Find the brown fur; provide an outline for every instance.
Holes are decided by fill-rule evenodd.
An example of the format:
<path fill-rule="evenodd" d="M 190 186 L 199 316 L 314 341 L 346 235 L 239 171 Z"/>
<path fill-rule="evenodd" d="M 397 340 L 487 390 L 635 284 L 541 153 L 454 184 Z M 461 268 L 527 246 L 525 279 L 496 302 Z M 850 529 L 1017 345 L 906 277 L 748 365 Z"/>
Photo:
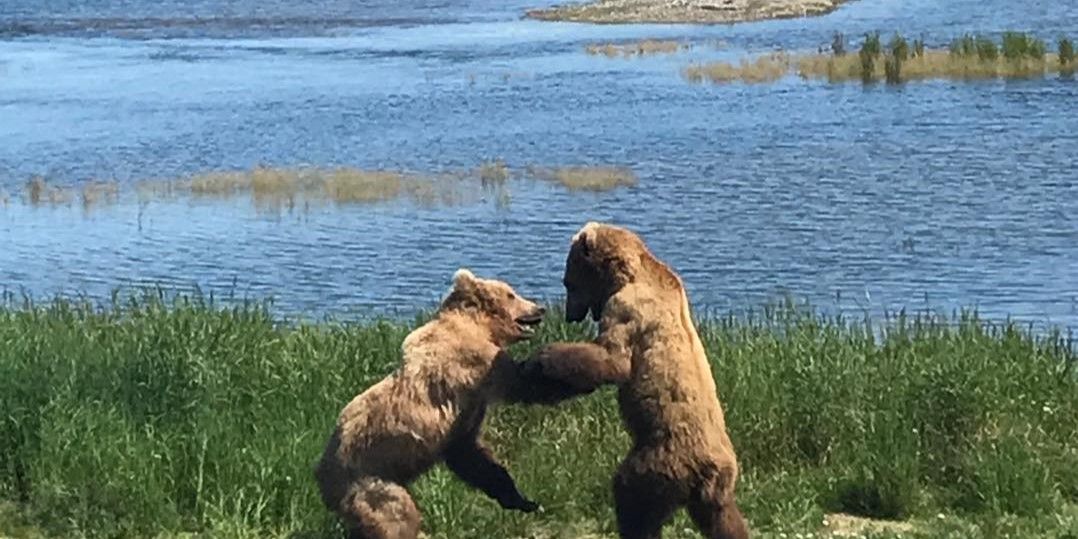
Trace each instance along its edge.
<path fill-rule="evenodd" d="M 686 292 L 679 276 L 654 256 L 636 234 L 624 228 L 589 222 L 573 238 L 565 274 L 567 292 L 566 315 L 569 321 L 580 321 L 590 312 L 599 323 L 599 335 L 594 343 L 560 343 L 547 346 L 526 363 L 528 377 L 558 380 L 584 394 L 605 383 L 618 384 L 620 412 L 633 441 L 631 450 L 619 466 L 613 483 L 620 537 L 630 539 L 658 539 L 663 526 L 677 508 L 685 506 L 699 529 L 709 539 L 747 539 L 747 527 L 733 496 L 739 471 L 706 353 L 691 318 Z"/>
<path fill-rule="evenodd" d="M 340 515 L 354 539 L 415 539 L 420 529 L 420 513 L 405 487 L 441 460 L 464 481 L 482 491 L 506 508 L 530 512 L 539 507 L 520 493 L 511 477 L 480 439 L 480 428 L 488 405 L 501 400 L 529 401 L 528 395 L 516 395 L 518 366 L 503 349 L 531 334 L 528 326 L 540 321 L 544 309 L 518 295 L 504 282 L 477 278 L 465 269 L 454 275 L 454 286 L 433 319 L 409 334 L 402 344 L 403 359 L 398 370 L 353 399 L 342 411 L 315 473 L 325 505 Z"/>

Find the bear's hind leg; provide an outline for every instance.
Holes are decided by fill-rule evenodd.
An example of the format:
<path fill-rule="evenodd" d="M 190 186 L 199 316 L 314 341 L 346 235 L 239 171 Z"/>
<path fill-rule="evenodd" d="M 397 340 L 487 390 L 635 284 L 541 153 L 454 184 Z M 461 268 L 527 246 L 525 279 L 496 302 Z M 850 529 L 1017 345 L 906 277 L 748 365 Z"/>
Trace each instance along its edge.
<path fill-rule="evenodd" d="M 661 539 L 663 526 L 670 518 L 679 505 L 676 497 L 667 492 L 648 475 L 639 475 L 625 469 L 624 465 L 615 476 L 614 483 L 615 506 L 619 535 L 620 539 Z"/>
<path fill-rule="evenodd" d="M 728 483 L 731 479 L 730 474 L 719 474 L 710 481 L 706 481 L 690 498 L 688 505 L 688 513 L 706 539 L 749 539 L 749 534 L 746 522 L 734 498 L 732 486 Z"/>
<path fill-rule="evenodd" d="M 342 511 L 345 523 L 349 531 L 348 539 L 417 539 L 420 527 L 421 515 L 411 496 L 403 486 L 378 479 L 362 479 L 352 487 L 342 505 Z"/>
<path fill-rule="evenodd" d="M 692 519 L 706 539 L 748 539 L 749 535 L 745 521 L 737 505 L 732 499 L 720 505 L 703 502 L 690 503 L 688 510 Z"/>

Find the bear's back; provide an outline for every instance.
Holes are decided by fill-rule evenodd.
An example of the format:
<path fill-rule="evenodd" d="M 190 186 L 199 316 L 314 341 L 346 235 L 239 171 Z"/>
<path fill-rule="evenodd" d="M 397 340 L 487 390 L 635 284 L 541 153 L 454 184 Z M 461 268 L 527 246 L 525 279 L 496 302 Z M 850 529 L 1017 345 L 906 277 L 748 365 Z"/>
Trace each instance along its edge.
<path fill-rule="evenodd" d="M 336 435 L 339 439 L 338 459 L 348 468 L 361 475 L 377 475 L 408 482 L 436 463 L 443 448 L 455 431 L 462 416 L 472 417 L 477 407 L 482 406 L 485 377 L 498 350 L 475 339 L 476 330 L 469 327 L 468 321 L 437 317 L 407 335 L 402 345 L 402 361 L 397 370 L 350 401 L 339 414 Z"/>
<path fill-rule="evenodd" d="M 685 292 L 678 281 L 678 289 L 672 290 L 667 286 L 651 288 L 645 284 L 634 284 L 628 295 L 629 303 L 619 296 L 614 308 L 635 309 L 631 317 L 637 321 L 639 333 L 633 341 L 632 372 L 629 383 L 622 388 L 619 400 L 628 427 L 638 441 L 685 438 L 684 442 L 704 450 L 729 447 L 724 418 L 713 375 L 705 350 L 692 321 Z"/>

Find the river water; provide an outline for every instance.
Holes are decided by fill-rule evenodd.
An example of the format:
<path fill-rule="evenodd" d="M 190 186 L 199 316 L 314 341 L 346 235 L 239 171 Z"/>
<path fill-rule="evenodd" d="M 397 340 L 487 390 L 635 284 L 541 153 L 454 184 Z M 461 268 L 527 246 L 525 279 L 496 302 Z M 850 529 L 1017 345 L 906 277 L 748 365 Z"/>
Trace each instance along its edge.
<path fill-rule="evenodd" d="M 153 285 L 275 300 L 278 310 L 308 316 L 413 312 L 438 300 L 458 266 L 506 279 L 526 295 L 556 299 L 569 238 L 586 220 L 609 220 L 633 227 L 684 277 L 696 308 L 725 311 L 753 307 L 788 294 L 831 311 L 948 310 L 964 306 L 1039 324 L 1078 326 L 1078 100 L 1078 82 L 1062 79 L 972 82 L 931 81 L 892 87 L 783 80 L 771 85 L 691 85 L 678 72 L 691 62 L 785 49 L 814 51 L 839 30 L 851 36 L 898 30 L 940 46 L 962 32 L 1031 31 L 1048 40 L 1078 33 L 1078 4 L 1040 1 L 857 0 L 824 17 L 722 26 L 600 26 L 524 21 L 524 0 L 317 1 L 249 0 L 4 0 L 0 5 L 0 186 L 12 199 L 0 208 L 0 285 L 38 297 L 71 292 L 104 299 L 116 286 Z M 267 215 L 243 199 L 125 201 L 85 211 L 78 205 L 32 206 L 20 197 L 24 182 L 37 173 L 62 186 L 109 177 L 125 185 L 140 179 L 182 177 L 202 171 L 305 164 L 430 171 L 467 168 L 494 157 L 510 164 L 631 166 L 641 181 L 635 188 L 582 195 L 537 182 L 511 182 L 509 205 L 481 201 L 449 207 L 420 206 L 407 201 Z M 679 39 L 695 46 L 682 54 L 623 60 L 586 55 L 586 43 L 645 38 Z"/>

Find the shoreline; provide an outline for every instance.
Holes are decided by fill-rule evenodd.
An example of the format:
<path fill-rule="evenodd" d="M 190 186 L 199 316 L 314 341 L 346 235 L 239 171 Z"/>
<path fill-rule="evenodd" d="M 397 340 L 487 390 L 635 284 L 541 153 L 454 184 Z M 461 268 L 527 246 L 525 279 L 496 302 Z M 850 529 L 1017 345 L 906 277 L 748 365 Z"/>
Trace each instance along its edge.
<path fill-rule="evenodd" d="M 281 325 L 258 302 L 231 309 L 180 297 L 172 302 L 153 296 L 104 308 L 63 301 L 0 307 L 0 403 L 5 413 L 0 428 L 0 536 L 45 539 L 64 537 L 333 537 L 339 528 L 314 491 L 310 471 L 344 403 L 400 367 L 400 344 L 422 319 L 342 323 L 326 320 Z M 736 489 L 756 537 L 944 537 L 1062 537 L 1078 529 L 1077 452 L 1069 451 L 1078 423 L 1078 364 L 1068 335 L 1037 336 L 1016 325 L 985 325 L 973 314 L 947 318 L 895 317 L 880 332 L 857 320 L 820 316 L 790 303 L 745 319 L 700 314 L 696 324 L 745 474 Z M 611 387 L 555 407 L 495 407 L 483 429 L 525 490 L 550 509 L 543 519 L 506 519 L 500 506 L 463 482 L 434 470 L 409 486 L 424 505 L 424 530 L 428 537 L 585 537 L 611 539 L 601 524 L 611 509 L 605 498 L 579 495 L 608 488 L 611 470 L 630 446 Z M 521 361 L 547 343 L 592 340 L 591 324 L 566 323 L 561 309 L 551 309 L 531 340 L 514 345 L 509 357 Z"/>
<path fill-rule="evenodd" d="M 597 0 L 589 3 L 566 4 L 526 11 L 525 18 L 554 22 L 574 22 L 598 24 L 728 24 L 766 20 L 808 17 L 825 15 L 839 8 L 849 0 Z"/>

